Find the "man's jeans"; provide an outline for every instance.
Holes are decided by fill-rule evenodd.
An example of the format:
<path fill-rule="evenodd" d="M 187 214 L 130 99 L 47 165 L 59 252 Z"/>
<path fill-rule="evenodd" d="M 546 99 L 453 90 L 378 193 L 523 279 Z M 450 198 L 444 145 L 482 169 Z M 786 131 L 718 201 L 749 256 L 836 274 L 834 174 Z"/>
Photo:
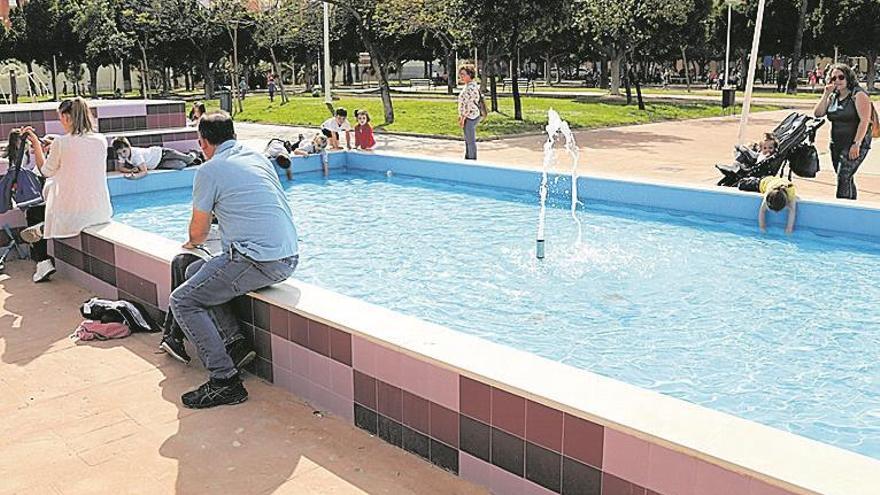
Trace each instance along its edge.
<path fill-rule="evenodd" d="M 196 348 L 199 356 L 213 379 L 226 379 L 238 373 L 224 346 L 241 338 L 237 320 L 229 304 L 234 298 L 283 281 L 292 275 L 298 263 L 298 255 L 276 261 L 260 262 L 252 260 L 233 250 L 206 261 L 196 261 L 186 268 L 187 281 L 172 292 L 170 299 L 171 308 L 180 327 Z"/>

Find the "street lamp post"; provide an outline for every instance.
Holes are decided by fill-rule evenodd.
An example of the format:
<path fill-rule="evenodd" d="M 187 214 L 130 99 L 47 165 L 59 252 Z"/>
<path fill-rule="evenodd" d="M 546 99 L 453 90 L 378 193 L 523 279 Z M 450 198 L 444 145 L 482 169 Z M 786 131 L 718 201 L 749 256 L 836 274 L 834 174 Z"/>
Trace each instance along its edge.
<path fill-rule="evenodd" d="M 329 4 L 325 1 L 323 4 L 323 32 L 324 54 L 324 85 L 325 103 L 332 105 L 331 85 L 330 76 L 331 72 L 329 32 Z"/>
<path fill-rule="evenodd" d="M 727 36 L 726 41 L 726 55 L 725 62 L 724 83 L 724 87 L 728 86 L 730 81 L 729 76 L 730 51 L 731 33 L 732 4 L 730 0 L 727 1 L 728 11 Z"/>
<path fill-rule="evenodd" d="M 747 83 L 743 104 L 742 113 L 737 142 L 740 144 L 744 144 L 745 132 L 747 128 L 755 76 L 757 65 L 757 61 L 765 4 L 765 0 L 759 0 L 755 30 L 751 49 Z"/>

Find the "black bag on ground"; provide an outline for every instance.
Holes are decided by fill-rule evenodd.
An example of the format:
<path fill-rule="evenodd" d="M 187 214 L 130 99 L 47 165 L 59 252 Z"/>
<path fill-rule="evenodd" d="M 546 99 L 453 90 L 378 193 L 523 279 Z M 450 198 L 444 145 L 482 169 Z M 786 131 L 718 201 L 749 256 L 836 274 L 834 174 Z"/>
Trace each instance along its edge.
<path fill-rule="evenodd" d="M 158 327 L 149 315 L 139 304 L 124 300 L 114 301 L 93 297 L 81 305 L 81 314 L 84 318 L 104 323 L 115 322 L 125 323 L 130 328 L 132 332 L 154 332 L 158 331 Z"/>
<path fill-rule="evenodd" d="M 814 145 L 804 144 L 793 150 L 789 158 L 789 166 L 790 170 L 800 177 L 809 178 L 815 178 L 819 170 L 819 159 L 817 150 Z"/>

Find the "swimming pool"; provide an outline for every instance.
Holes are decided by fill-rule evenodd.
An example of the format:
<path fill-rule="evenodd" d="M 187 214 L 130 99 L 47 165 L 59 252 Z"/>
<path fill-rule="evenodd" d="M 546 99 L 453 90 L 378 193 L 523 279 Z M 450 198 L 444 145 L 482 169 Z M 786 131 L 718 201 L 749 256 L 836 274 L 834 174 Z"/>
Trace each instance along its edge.
<path fill-rule="evenodd" d="M 575 226 L 564 207 L 547 211 L 547 260 L 534 260 L 534 236 L 537 213 L 536 196 L 524 192 L 368 172 L 337 173 L 330 180 L 302 174 L 286 186 L 300 232 L 302 260 L 296 278 L 407 314 L 682 399 L 880 458 L 880 340 L 874 330 L 880 323 L 878 276 L 880 272 L 880 248 L 868 241 L 824 237 L 801 230 L 792 239 L 776 233 L 760 237 L 751 223 L 589 202 L 579 215 L 584 228 L 584 244 L 575 248 Z M 182 241 L 190 207 L 190 189 L 175 190 L 113 197 L 117 221 Z"/>

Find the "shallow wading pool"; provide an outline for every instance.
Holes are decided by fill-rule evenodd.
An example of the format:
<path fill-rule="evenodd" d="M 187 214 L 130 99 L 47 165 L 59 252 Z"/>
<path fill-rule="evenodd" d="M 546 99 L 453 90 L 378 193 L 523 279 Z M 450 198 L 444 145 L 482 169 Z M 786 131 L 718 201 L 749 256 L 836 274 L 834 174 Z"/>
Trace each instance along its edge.
<path fill-rule="evenodd" d="M 880 459 L 880 285 L 880 247 L 875 240 L 858 235 L 834 235 L 802 225 L 793 237 L 782 236 L 777 223 L 769 235 L 758 235 L 752 219 L 687 213 L 585 199 L 578 217 L 583 225 L 583 244 L 575 246 L 576 227 L 568 212 L 564 177 L 556 180 L 550 196 L 560 203 L 547 213 L 547 258 L 534 260 L 534 240 L 538 210 L 535 192 L 459 182 L 382 173 L 381 157 L 370 157 L 370 170 L 335 170 L 329 180 L 306 173 L 285 184 L 300 235 L 301 262 L 295 278 L 365 301 L 609 377 Z M 179 241 L 184 240 L 191 204 L 190 188 L 113 196 L 116 221 Z M 756 206 L 752 199 L 731 194 L 735 217 Z M 816 222 L 817 215 L 805 210 L 805 222 Z M 580 188 L 590 191 L 589 179 Z"/>

